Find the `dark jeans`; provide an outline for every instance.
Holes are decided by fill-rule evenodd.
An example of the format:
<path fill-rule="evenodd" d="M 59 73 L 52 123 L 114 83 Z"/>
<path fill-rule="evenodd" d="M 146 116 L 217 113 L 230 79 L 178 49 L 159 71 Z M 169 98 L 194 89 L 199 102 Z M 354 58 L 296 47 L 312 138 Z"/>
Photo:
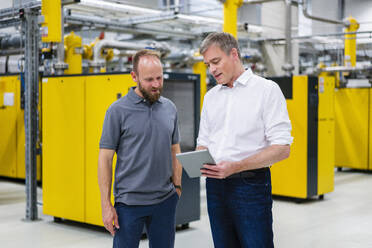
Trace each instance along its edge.
<path fill-rule="evenodd" d="M 217 248 L 237 248 L 241 247 L 248 248 L 273 248 L 272 213 L 271 178 L 269 169 L 265 171 L 258 173 L 252 178 L 217 179 L 207 178 L 206 183 L 208 210 L 214 245 Z"/>
<path fill-rule="evenodd" d="M 116 203 L 115 206 L 118 216 L 120 229 L 116 233 L 114 237 L 113 246 L 115 248 L 138 248 L 140 239 L 145 226 L 146 226 L 146 231 L 149 241 L 150 248 L 174 248 L 175 232 L 175 216 L 176 206 L 179 198 L 176 192 L 170 197 L 160 203 L 152 205 L 140 206 L 131 206 L 120 203 Z"/>

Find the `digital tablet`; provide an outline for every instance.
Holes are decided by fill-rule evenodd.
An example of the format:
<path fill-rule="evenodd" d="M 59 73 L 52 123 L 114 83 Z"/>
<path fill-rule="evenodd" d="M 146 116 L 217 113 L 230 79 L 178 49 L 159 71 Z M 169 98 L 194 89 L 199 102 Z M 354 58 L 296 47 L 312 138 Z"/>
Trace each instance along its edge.
<path fill-rule="evenodd" d="M 207 149 L 205 150 L 201 150 L 195 151 L 176 154 L 176 156 L 179 161 L 182 165 L 186 172 L 190 178 L 200 177 L 201 175 L 200 169 L 203 167 L 203 164 L 216 164 L 214 160 Z"/>

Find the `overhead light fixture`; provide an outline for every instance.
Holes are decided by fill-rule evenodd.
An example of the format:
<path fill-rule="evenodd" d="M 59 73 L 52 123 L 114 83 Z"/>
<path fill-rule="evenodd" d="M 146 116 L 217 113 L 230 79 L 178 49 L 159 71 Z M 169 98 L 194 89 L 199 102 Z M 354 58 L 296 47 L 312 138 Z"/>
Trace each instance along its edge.
<path fill-rule="evenodd" d="M 163 11 L 140 7 L 133 6 L 126 4 L 117 3 L 95 0 L 81 0 L 79 5 L 104 10 L 106 10 L 118 13 L 122 12 L 123 13 L 127 12 L 133 14 L 144 14 L 159 15 L 164 13 Z M 204 23 L 212 24 L 223 25 L 223 20 L 215 18 L 195 15 L 177 14 L 177 18 L 181 20 L 186 20 L 193 23 L 198 24 L 206 24 Z M 249 32 L 256 33 L 262 33 L 262 27 L 255 25 L 249 24 Z"/>
<path fill-rule="evenodd" d="M 81 0 L 80 3 L 81 5 L 93 7 L 101 9 L 109 10 L 118 12 L 120 11 L 124 12 L 152 14 L 158 14 L 163 13 L 160 11 L 147 8 L 138 7 L 125 4 L 119 4 L 110 2 L 95 0 Z"/>

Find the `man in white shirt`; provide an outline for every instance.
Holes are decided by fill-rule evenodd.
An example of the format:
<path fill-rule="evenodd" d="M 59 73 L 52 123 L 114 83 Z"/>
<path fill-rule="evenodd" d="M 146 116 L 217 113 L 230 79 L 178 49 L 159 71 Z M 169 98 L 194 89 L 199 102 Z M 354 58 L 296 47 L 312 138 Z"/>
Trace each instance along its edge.
<path fill-rule="evenodd" d="M 206 183 L 208 210 L 214 243 L 215 247 L 273 247 L 271 179 L 269 167 L 274 163 L 287 158 L 290 152 L 290 145 L 293 140 L 291 133 L 291 125 L 288 115 L 285 99 L 279 87 L 276 83 L 253 74 L 250 69 L 245 70 L 241 60 L 238 44 L 234 37 L 227 33 L 210 33 L 201 44 L 200 51 L 209 70 L 219 84 L 208 91 L 204 98 L 197 144 L 197 150 L 208 148 L 217 165 L 203 165 L 202 174 L 207 177 Z"/>

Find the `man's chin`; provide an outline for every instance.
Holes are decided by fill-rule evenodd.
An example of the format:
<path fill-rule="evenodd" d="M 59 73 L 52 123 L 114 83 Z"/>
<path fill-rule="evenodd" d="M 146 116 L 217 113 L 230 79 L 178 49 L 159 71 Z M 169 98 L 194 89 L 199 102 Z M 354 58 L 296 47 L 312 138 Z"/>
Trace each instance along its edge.
<path fill-rule="evenodd" d="M 157 101 L 160 97 L 160 93 L 156 93 L 156 94 L 151 93 L 148 100 L 150 100 L 151 103 L 152 101 L 152 103 Z"/>

